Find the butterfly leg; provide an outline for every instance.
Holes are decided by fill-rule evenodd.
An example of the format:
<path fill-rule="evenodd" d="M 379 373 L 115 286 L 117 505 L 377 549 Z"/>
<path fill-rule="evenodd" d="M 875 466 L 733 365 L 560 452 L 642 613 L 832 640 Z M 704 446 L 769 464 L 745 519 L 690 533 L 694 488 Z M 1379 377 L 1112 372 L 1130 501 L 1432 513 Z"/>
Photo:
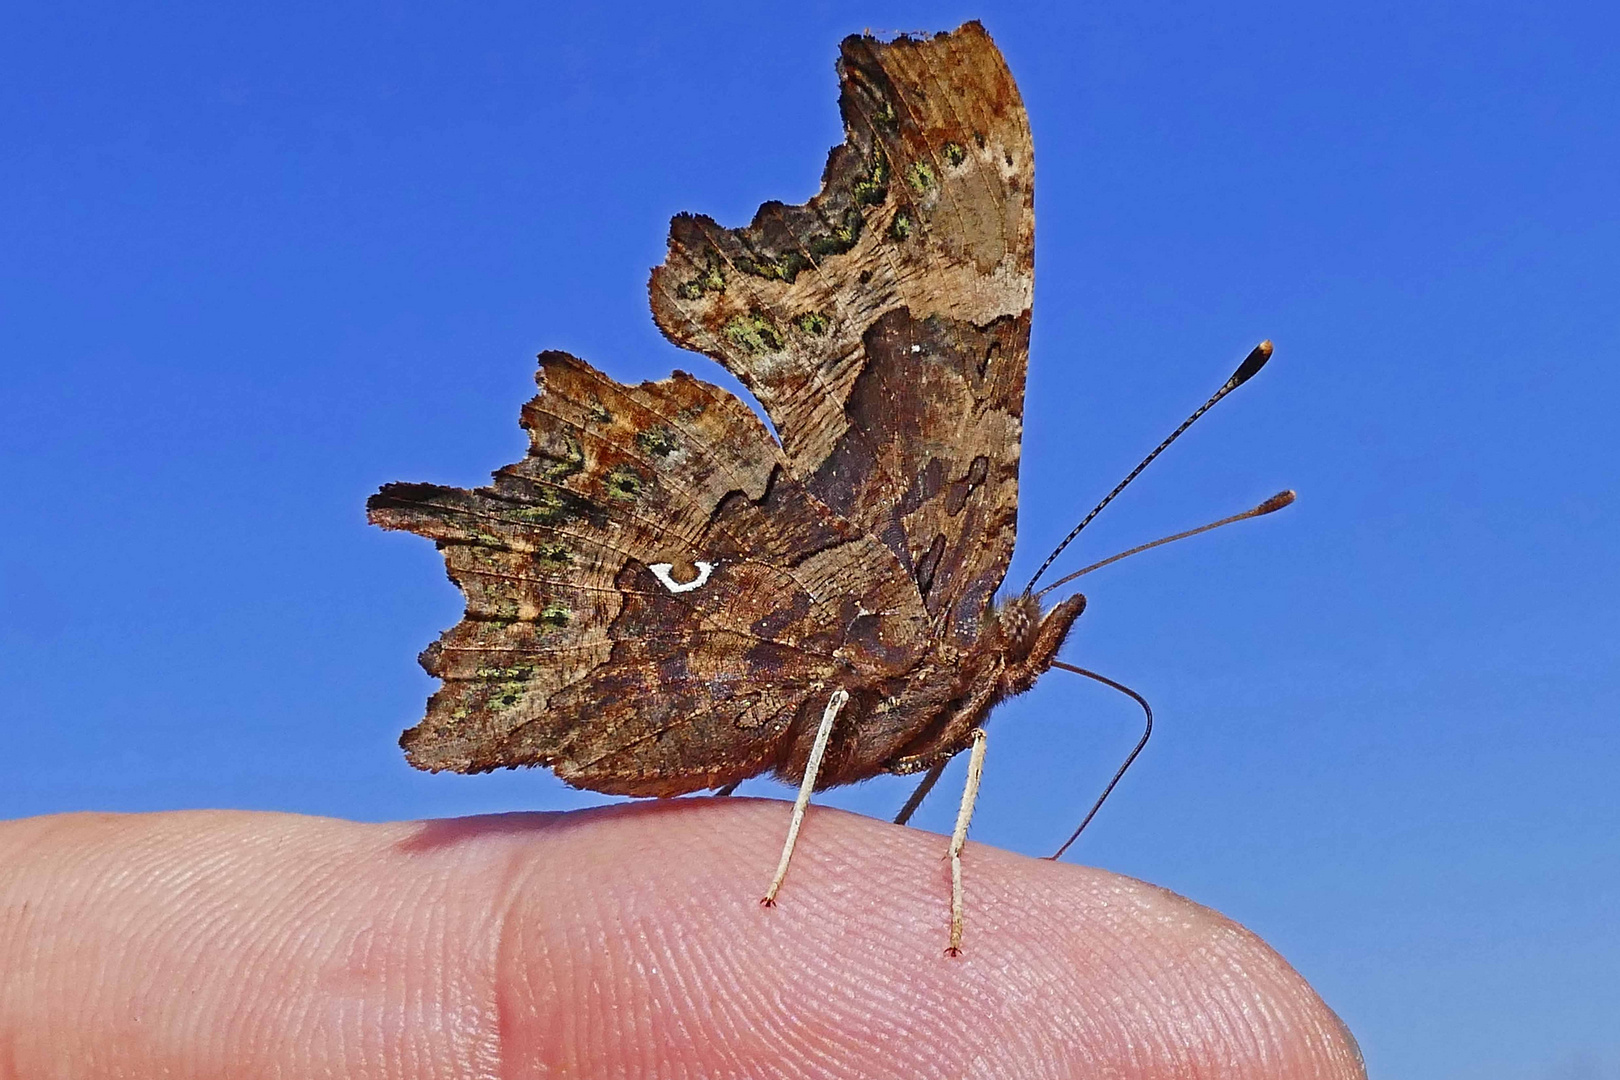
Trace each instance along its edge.
<path fill-rule="evenodd" d="M 786 875 L 791 857 L 828 743 L 835 718 L 850 698 L 846 690 L 838 689 L 832 694 L 826 707 L 806 764 L 799 792 L 794 805 L 787 835 L 775 875 L 761 902 L 766 907 L 775 906 L 777 895 Z"/>
<path fill-rule="evenodd" d="M 944 758 L 933 766 L 921 781 L 893 820 L 895 825 L 906 825 L 939 780 L 950 759 Z"/>
<path fill-rule="evenodd" d="M 982 776 L 987 737 L 983 728 L 976 728 L 973 732 L 965 786 L 949 848 L 952 886 L 950 935 L 946 956 L 960 956 L 964 926 L 964 904 L 961 861 L 961 853 L 965 845 L 969 824 L 976 801 Z"/>

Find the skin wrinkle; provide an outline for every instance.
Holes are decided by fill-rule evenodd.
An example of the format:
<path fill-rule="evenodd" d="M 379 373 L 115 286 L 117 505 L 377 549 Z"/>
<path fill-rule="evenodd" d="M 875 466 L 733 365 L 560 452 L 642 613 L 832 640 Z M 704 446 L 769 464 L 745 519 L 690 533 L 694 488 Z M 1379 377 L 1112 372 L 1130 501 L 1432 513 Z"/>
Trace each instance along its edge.
<path fill-rule="evenodd" d="M 333 966 L 349 969 L 336 963 L 338 951 L 360 952 L 362 966 L 359 973 L 365 982 L 376 986 L 376 994 L 357 994 L 353 1004 L 353 1022 L 335 1027 L 338 1036 L 361 1061 L 387 1062 L 387 1047 L 393 1044 L 400 1059 L 407 1059 L 416 1040 L 412 1036 L 421 1029 L 408 1023 L 415 993 L 410 980 L 400 980 L 398 972 L 390 969 L 386 934 L 415 942 L 426 943 L 426 933 L 437 920 L 428 919 L 428 905 L 409 902 L 406 896 L 374 897 L 367 900 L 383 904 L 372 922 L 345 942 L 331 941 Z M 423 980 L 418 986 L 433 985 L 431 980 Z M 450 986 L 442 982 L 437 983 L 448 992 Z M 420 925 L 426 918 L 429 927 Z"/>
<path fill-rule="evenodd" d="M 677 1006 L 673 1011 L 672 1029 L 677 1032 L 683 1046 L 689 1048 L 694 1042 L 693 1025 L 708 1027 L 714 1022 L 702 1007 L 704 997 L 701 987 L 694 985 L 695 980 L 688 949 L 684 947 L 679 933 L 672 937 L 667 926 L 661 925 L 655 928 L 658 952 L 669 960 L 661 965 L 658 973 L 671 1004 Z M 690 1049 L 683 1049 L 679 1059 L 683 1075 L 690 1075 L 694 1068 Z M 684 1002 L 697 1015 L 685 1017 L 679 1007 Z"/>
<path fill-rule="evenodd" d="M 565 960 L 558 963 L 546 937 L 540 939 L 534 965 L 521 965 L 515 958 L 522 955 L 529 913 L 524 902 L 526 884 L 548 868 L 544 864 L 525 859 L 516 847 L 510 851 L 497 896 L 501 897 L 497 916 L 494 983 L 497 1017 L 494 1052 L 495 1074 L 502 1077 L 513 1075 L 507 1066 L 512 1057 L 510 1050 L 526 1010 L 531 1024 L 539 1019 L 520 1004 L 522 993 L 527 989 L 529 1001 L 546 998 L 545 985 L 536 994 L 530 974 L 538 970 L 553 997 L 563 998 L 569 991 L 558 978 L 559 973 L 572 973 Z M 559 1043 L 572 1045 L 582 1034 L 568 1025 L 555 1034 Z M 593 983 L 587 985 L 582 999 L 593 1002 L 600 998 Z M 604 955 L 594 942 L 585 942 L 585 952 L 572 955 Z M 556 955 L 568 957 L 566 938 Z M 536 824 L 547 820 L 551 815 L 534 815 Z M 607 1019 L 617 1015 L 610 1007 L 606 1011 Z"/>
<path fill-rule="evenodd" d="M 915 1002 L 902 1000 L 902 989 L 907 985 L 908 961 L 887 951 L 881 950 L 863 957 L 873 968 L 861 986 L 845 985 L 838 997 L 839 1004 L 848 1003 L 855 1011 L 851 1018 L 866 1029 L 861 1033 L 868 1038 L 899 1048 L 911 1049 L 916 1060 L 903 1066 L 896 1060 L 893 1065 L 898 1075 L 915 1069 L 917 1075 L 926 1075 L 931 1071 L 926 1049 L 915 1040 L 907 1038 L 905 1022 L 918 1012 Z M 858 1014 L 863 1005 L 859 998 L 871 985 L 895 988 L 883 996 L 894 1003 L 893 1019 L 882 1009 L 873 1010 L 870 1002 L 865 1003 L 866 1017 Z M 885 930 L 875 918 L 873 924 L 851 934 L 856 937 L 881 941 Z M 943 924 L 942 915 L 933 919 L 915 917 L 921 913 L 913 910 L 911 921 L 919 928 L 935 929 Z M 974 1042 L 978 1032 L 970 1030 L 956 1032 L 952 1037 L 959 1042 Z M 963 987 L 970 1000 L 982 1001 L 986 998 L 973 984 Z M 871 1030 L 876 1019 L 885 1030 L 881 1033 Z M 940 874 L 942 887 L 947 880 Z"/>
<path fill-rule="evenodd" d="M 508 969 L 507 960 L 521 924 L 517 921 L 521 896 L 520 887 L 525 878 L 541 870 L 539 865 L 523 858 L 520 850 L 514 847 L 508 850 L 493 893 L 496 899 L 490 923 L 493 971 L 490 1006 L 493 1014 L 492 1044 L 485 1049 L 490 1077 L 505 1077 L 506 1046 L 514 1025 L 512 997 L 520 983 L 502 977 Z M 551 972 L 557 969 L 542 941 L 538 961 L 541 972 Z M 545 820 L 543 815 L 534 815 L 535 822 Z"/>
<path fill-rule="evenodd" d="M 117 950 L 110 947 L 110 941 L 129 934 L 131 910 L 97 911 L 93 898 L 103 890 L 116 893 L 136 889 L 161 877 L 150 867 L 157 852 L 139 837 L 128 849 L 130 858 L 124 863 L 109 865 L 102 861 L 74 861 L 65 905 L 74 924 L 89 924 L 88 942 L 94 954 L 82 958 L 78 968 L 54 972 L 55 978 L 75 982 L 86 965 L 93 971 L 93 977 L 81 981 L 82 993 L 75 995 L 75 1013 L 90 1015 L 109 1005 L 119 1027 L 139 1025 L 158 1019 L 158 1010 L 130 1006 L 139 999 L 135 994 L 119 995 Z M 129 951 L 129 960 L 150 977 L 157 975 L 158 965 L 149 958 L 155 939 L 136 937 Z M 175 915 L 169 911 L 164 921 L 172 921 Z M 81 848 L 73 854 L 85 855 Z M 159 932 L 167 930 L 160 922 Z"/>
<path fill-rule="evenodd" d="M 1128 964 L 1112 962 L 1110 956 L 1128 957 L 1134 944 L 1119 933 L 1115 925 L 1119 917 L 1117 906 L 1108 906 L 1099 913 L 1104 916 L 1088 933 L 1088 949 L 1083 961 L 1089 978 L 1081 982 L 1081 1000 L 1090 1006 L 1082 1011 L 1085 1016 L 1103 1016 L 1127 1011 L 1129 1001 L 1122 995 L 1105 995 L 1103 987 L 1140 985 L 1138 974 L 1130 970 Z M 1045 941 L 1062 928 L 1052 925 L 1051 919 L 1044 919 L 1038 938 Z M 1045 983 L 1061 981 L 1062 972 L 1048 971 Z M 1101 1042 L 1103 1035 L 1100 1029 L 1094 1038 Z M 1040 915 L 1049 915 L 1050 911 L 1043 909 Z"/>
<path fill-rule="evenodd" d="M 687 1013 L 693 1000 L 679 992 L 679 960 L 670 955 L 670 944 L 667 940 L 663 920 L 653 919 L 645 924 L 642 948 L 652 962 L 645 966 L 643 981 L 654 989 L 654 999 L 659 1007 L 644 1014 L 643 1046 L 650 1046 L 660 1041 L 677 1041 L 682 1058 L 689 1054 L 694 1041 Z M 652 1017 L 656 1015 L 664 1018 L 655 1030 Z"/>
<path fill-rule="evenodd" d="M 1164 1037 L 1160 1021 L 1174 1015 L 1165 1010 L 1163 1014 L 1139 998 L 1128 1000 L 1116 999 L 1117 1004 L 1133 1009 L 1140 1018 L 1144 1030 L 1141 1042 L 1154 1046 L 1155 1052 L 1141 1059 L 1174 1057 L 1173 1049 L 1168 1055 L 1165 1048 L 1173 1047 L 1175 1040 Z M 1115 934 L 1113 924 L 1119 921 L 1118 905 L 1114 905 L 1112 916 L 1101 929 L 1090 934 L 1097 946 L 1096 952 L 1104 956 L 1137 957 L 1139 953 L 1129 935 Z M 1105 961 L 1098 966 L 1112 975 L 1104 982 L 1123 981 L 1128 985 L 1152 985 L 1152 971 L 1140 964 L 1110 964 Z M 1173 977 L 1174 983 L 1164 979 L 1158 981 L 1156 989 L 1168 990 L 1171 985 L 1180 986 L 1182 981 Z M 1129 906 L 1138 911 L 1146 905 L 1138 900 Z M 1182 996 L 1178 993 L 1172 996 L 1172 1002 Z M 1189 926 L 1184 920 L 1180 925 Z M 1157 919 L 1161 924 L 1167 920 Z"/>
<path fill-rule="evenodd" d="M 1291 1019 L 1269 1005 L 1264 995 L 1250 994 L 1243 1002 L 1243 1016 L 1248 1017 L 1260 1016 L 1261 1023 L 1253 1025 L 1252 1029 L 1256 1034 L 1251 1036 L 1256 1059 L 1264 1063 L 1277 1061 L 1275 1046 L 1285 1041 L 1294 1024 Z M 1226 983 L 1229 992 L 1236 994 L 1239 988 Z M 1269 1038 L 1261 1037 L 1260 1032 L 1265 1033 Z"/>
<path fill-rule="evenodd" d="M 1205 986 L 1188 978 L 1195 966 L 1190 964 L 1188 969 L 1177 973 L 1171 985 L 1170 1001 L 1177 1007 L 1160 1014 L 1153 1028 L 1159 1036 L 1158 1048 L 1161 1055 L 1178 1054 L 1190 1037 L 1196 1038 L 1204 1031 L 1212 1033 L 1211 1037 L 1237 1048 L 1236 1053 L 1245 1059 L 1253 1054 L 1257 1041 L 1250 1025 L 1240 1022 L 1244 1016 L 1242 1005 L 1219 984 Z M 1139 1004 L 1137 1008 L 1146 1014 L 1144 1006 Z"/>
<path fill-rule="evenodd" d="M 102 888 L 111 892 L 157 890 L 173 893 L 175 901 L 154 920 L 140 920 L 140 908 L 117 909 L 110 937 L 129 936 L 136 942 L 129 957 L 121 959 L 110 948 L 93 996 L 87 1002 L 88 1012 L 111 1005 L 118 1015 L 130 1017 L 131 1027 L 159 1031 L 172 1024 L 178 1039 L 206 1046 L 215 1036 L 198 1021 L 190 1002 L 146 1005 L 164 1000 L 151 992 L 172 980 L 196 993 L 210 980 L 206 960 L 209 942 L 223 938 L 226 950 L 241 936 L 229 905 L 213 901 L 207 893 L 211 882 L 229 878 L 232 856 L 227 850 L 199 855 L 196 844 L 183 844 L 169 851 L 162 846 L 160 836 L 136 836 L 132 847 L 135 857 L 122 869 L 98 861 L 99 881 L 84 893 L 89 898 Z M 120 993 L 119 969 L 132 969 L 141 975 L 126 992 Z M 234 1027 L 241 1018 L 233 1013 L 228 1022 Z"/>
<path fill-rule="evenodd" d="M 864 1039 L 888 1045 L 895 1056 L 909 1050 L 915 1060 L 907 1067 L 926 1068 L 926 1053 L 906 1038 L 905 1015 L 916 1004 L 904 996 L 908 973 L 907 966 L 886 950 L 866 951 L 861 959 L 872 966 L 861 981 L 843 981 L 837 976 L 850 960 L 843 952 L 816 953 L 805 965 L 806 975 L 823 974 L 829 984 L 830 996 L 826 1004 L 830 1014 L 825 1029 L 835 1034 L 847 1029 L 859 1032 Z M 836 874 L 834 896 L 816 905 L 814 916 L 818 922 L 835 918 L 840 906 L 836 894 L 845 890 L 851 873 L 850 858 L 837 848 L 829 850 L 817 862 Z M 843 931 L 842 938 L 863 941 L 881 941 L 885 932 L 880 913 Z M 896 1058 L 896 1071 L 904 1071 Z"/>
<path fill-rule="evenodd" d="M 325 969 L 331 962 L 324 944 L 331 926 L 327 911 L 335 907 L 336 899 L 322 894 L 322 886 L 331 884 L 325 866 L 312 866 L 307 887 L 293 891 L 298 919 L 280 933 L 262 942 L 259 948 L 242 953 L 234 983 L 259 971 L 283 969 L 293 958 L 307 957 Z M 346 995 L 323 999 L 320 1008 L 311 997 L 290 996 L 280 1010 L 262 1010 L 251 1016 L 251 1026 L 258 1035 L 254 1044 L 270 1047 L 278 1030 L 312 1030 L 310 1042 L 331 1043 L 331 1031 L 343 1032 L 343 1008 L 350 1003 Z M 329 973 L 300 980 L 330 990 L 333 982 Z M 312 1058 L 318 1054 L 314 1047 L 305 1047 L 302 1052 Z M 336 1049 L 347 1060 L 340 1033 Z M 363 927 L 354 937 L 365 936 Z"/>
<path fill-rule="evenodd" d="M 827 995 L 821 1002 L 825 1014 L 800 1034 L 808 1037 L 799 1049 L 799 1055 L 806 1066 L 815 1066 L 830 1072 L 836 1070 L 837 1062 L 846 1060 L 860 1042 L 890 1046 L 892 1068 L 909 1070 L 917 1067 L 918 1048 L 909 1045 L 895 1009 L 885 1011 L 878 1002 L 863 1001 L 870 978 L 860 983 L 841 983 L 834 978 Z M 839 966 L 829 958 L 822 968 L 831 970 Z M 899 1058 L 909 1051 L 913 1061 L 903 1064 Z M 848 957 L 839 954 L 838 960 L 847 961 Z"/>
<path fill-rule="evenodd" d="M 273 892 L 277 898 L 290 898 L 294 919 L 273 924 L 274 932 L 264 937 L 247 936 L 242 947 L 232 944 L 218 950 L 232 961 L 229 972 L 218 971 L 209 963 L 210 945 L 230 932 L 201 925 L 193 936 L 194 950 L 191 959 L 196 969 L 192 976 L 198 985 L 212 983 L 236 986 L 286 970 L 290 957 L 315 956 L 311 943 L 322 936 L 328 921 L 320 917 L 320 905 L 304 898 L 321 896 L 331 880 L 324 859 L 318 857 L 295 869 L 292 881 L 281 875 L 262 884 L 255 900 L 261 903 Z M 278 1031 L 315 1029 L 312 1036 L 324 1028 L 312 1019 L 317 1009 L 308 996 L 295 994 L 255 1006 L 248 998 L 241 998 L 231 1023 L 218 1034 L 237 1031 L 258 1056 L 274 1054 Z M 236 925 L 240 934 L 240 913 L 231 911 L 228 897 L 221 897 L 212 913 L 226 928 Z M 203 886 L 204 890 L 230 880 L 236 869 L 226 865 Z M 305 1043 L 294 1050 L 303 1066 L 318 1049 Z M 209 1031 L 208 1021 L 193 1011 L 189 1019 L 198 1034 Z M 176 904 L 177 912 L 184 912 L 185 904 Z"/>
<path fill-rule="evenodd" d="M 1157 1048 L 1162 1057 L 1184 1058 L 1189 1033 L 1198 1031 L 1200 1023 L 1211 1022 L 1226 1042 L 1238 1044 L 1245 1057 L 1252 1052 L 1256 1042 L 1250 1025 L 1239 1022 L 1244 1014 L 1243 1006 L 1220 984 L 1211 985 L 1193 977 L 1194 971 L 1202 975 L 1208 968 L 1194 961 L 1174 972 L 1169 982 L 1169 1002 L 1174 1008 L 1156 1012 L 1153 1029 L 1158 1036 Z M 1148 1011 L 1145 1003 L 1138 1003 L 1144 1017 Z"/>
<path fill-rule="evenodd" d="M 447 1007 L 453 1001 L 455 981 L 434 970 L 430 960 L 440 942 L 443 920 L 431 916 L 432 908 L 421 898 L 400 894 L 393 897 L 393 909 L 387 913 L 388 925 L 403 917 L 405 924 L 404 939 L 421 943 L 421 954 L 415 965 L 422 974 L 420 981 L 394 978 L 385 982 L 388 996 L 381 1011 L 384 1021 L 380 1032 L 373 1028 L 363 1046 L 376 1045 L 378 1054 L 385 1054 L 390 1035 L 402 1043 L 398 1052 L 402 1062 L 410 1060 L 419 1048 L 426 1022 L 444 1025 L 452 1013 L 427 1017 L 428 987 L 443 986 L 444 1000 L 436 1004 Z M 367 943 L 368 959 L 385 958 L 385 944 L 374 932 Z"/>
<path fill-rule="evenodd" d="M 666 926 L 654 922 L 649 928 L 649 953 L 665 961 L 653 967 L 654 980 L 660 991 L 659 995 L 667 1025 L 658 1035 L 667 1040 L 673 1034 L 682 1048 L 681 1059 L 687 1058 L 696 1042 L 691 1022 L 699 1018 L 686 1015 L 702 997 L 688 994 L 682 972 L 683 964 L 678 945 L 669 939 Z"/>
<path fill-rule="evenodd" d="M 1004 966 L 1025 974 L 1019 981 L 1025 989 L 1024 1004 L 1041 1001 L 1042 989 L 1064 979 L 1063 963 L 1040 944 L 1052 931 L 1043 928 L 1030 938 L 1014 939 L 1014 945 L 1004 959 Z M 1071 1014 L 1094 1015 L 1105 1011 L 1098 996 L 1091 994 L 1071 1008 Z M 993 910 L 1005 910 L 1011 899 L 1008 889 L 998 889 L 998 894 L 988 906 Z M 1048 909 L 1044 907 L 1030 920 L 1050 925 Z M 1099 933 L 1093 933 L 1092 938 L 1100 942 L 1109 935 L 1105 925 Z M 1088 968 L 1098 967 L 1093 955 L 1084 959 Z M 995 920 L 995 929 L 1004 929 L 1000 920 Z"/>
<path fill-rule="evenodd" d="M 402 1019 L 407 1031 L 424 1032 L 436 1023 L 442 1027 L 453 1045 L 465 1046 L 470 1052 L 477 1042 L 468 1045 L 464 1021 L 466 1013 L 464 1001 L 468 991 L 467 980 L 448 960 L 452 952 L 449 929 L 444 918 L 429 918 L 434 906 L 421 902 L 413 921 L 425 924 L 419 936 L 430 945 L 424 952 L 423 976 L 419 982 L 406 984 L 406 1009 Z M 406 1059 L 421 1062 L 416 1071 L 421 1072 L 431 1056 L 423 1038 L 413 1038 L 406 1050 Z M 442 1016 L 436 1015 L 436 1005 L 427 989 L 436 985 L 445 986 Z"/>
<path fill-rule="evenodd" d="M 298 918 L 279 933 L 263 941 L 257 949 L 243 950 L 230 983 L 237 984 L 258 972 L 291 970 L 303 959 L 316 967 L 298 981 L 310 990 L 349 989 L 354 977 L 343 978 L 341 987 L 335 985 L 335 952 L 343 946 L 337 937 L 345 933 L 333 925 L 341 915 L 341 901 L 332 886 L 341 886 L 325 859 L 313 861 L 299 882 L 279 883 L 279 893 L 290 898 Z M 261 1009 L 250 1013 L 247 1022 L 257 1036 L 250 1041 L 272 1053 L 279 1030 L 308 1030 L 311 1036 L 299 1051 L 309 1061 L 319 1060 L 322 1047 L 328 1047 L 350 1068 L 353 1051 L 346 1036 L 354 1021 L 344 1022 L 351 1015 L 363 1023 L 364 1017 L 353 993 L 318 998 L 312 994 L 290 997 L 280 1009 Z M 371 926 L 375 926 L 374 888 L 360 899 Z M 351 947 L 367 937 L 369 926 L 362 926 L 347 934 Z"/>
<path fill-rule="evenodd" d="M 439 1075 L 465 1077 L 492 1078 L 498 1075 L 499 1032 L 493 1028 L 500 1022 L 494 968 L 502 926 L 501 883 L 508 880 L 523 861 L 516 845 L 501 845 L 498 838 L 479 839 L 481 861 L 490 868 L 490 902 L 475 909 L 477 915 L 462 941 L 451 932 L 454 924 L 442 915 L 442 905 L 423 903 L 424 912 L 441 911 L 437 924 L 440 941 L 441 972 L 420 991 L 426 1024 L 435 1021 L 426 987 L 455 980 L 455 1022 L 447 1027 L 456 1051 L 453 1061 L 446 1061 L 443 1054 L 435 1055 L 425 1041 L 418 1044 L 424 1058 L 437 1061 Z M 457 895 L 466 891 L 458 868 L 440 862 L 433 888 L 440 894 Z"/>
<path fill-rule="evenodd" d="M 1264 999 L 1252 996 L 1247 1000 L 1239 1000 L 1239 991 L 1227 979 L 1215 984 L 1233 1001 L 1235 1015 L 1250 1022 L 1246 1024 L 1234 1024 L 1239 1038 L 1244 1040 L 1251 1049 L 1255 1059 L 1265 1065 L 1273 1064 L 1270 1048 L 1276 1038 L 1287 1026 L 1283 1019 L 1266 1006 Z M 1246 1037 L 1241 1033 L 1246 1026 L 1248 1033 Z"/>
<path fill-rule="evenodd" d="M 1248 1039 L 1243 1025 L 1233 1025 L 1232 1014 L 1224 1007 L 1225 1003 L 1211 995 L 1212 1000 L 1207 1000 L 1202 1010 L 1193 1010 L 1182 1026 L 1195 1037 L 1226 1044 L 1234 1048 L 1227 1051 L 1229 1058 L 1236 1058 L 1253 1050 L 1252 1040 Z"/>
<path fill-rule="evenodd" d="M 714 1037 L 710 1044 L 724 1053 L 733 1069 L 742 1070 L 743 1064 L 730 1049 L 745 1040 L 749 1027 L 749 1015 L 754 1004 L 743 994 L 722 994 L 713 998 L 703 990 L 732 983 L 731 972 L 741 968 L 747 961 L 728 948 L 724 958 L 727 962 L 724 966 L 711 960 L 711 950 L 683 942 L 680 947 L 692 969 L 692 984 L 699 989 L 694 997 L 714 1025 Z"/>
<path fill-rule="evenodd" d="M 704 1004 L 717 1029 L 716 1047 L 726 1048 L 739 1042 L 746 1027 L 745 1016 L 739 1012 L 750 1004 L 743 995 L 723 993 L 707 1001 L 701 993 L 696 999 Z M 711 988 L 725 986 L 730 980 L 730 968 L 711 960 L 711 950 L 698 947 L 689 947 L 683 942 L 680 947 L 685 961 L 692 967 L 692 982 L 700 987 Z M 730 958 L 731 950 L 726 948 L 726 959 Z"/>
<path fill-rule="evenodd" d="M 781 988 L 787 993 L 773 996 L 771 1013 L 759 1019 L 770 1021 L 770 1030 L 759 1032 L 761 1044 L 795 1044 L 794 1051 L 806 1065 L 828 1070 L 836 1066 L 840 1054 L 849 1052 L 849 1038 L 842 1033 L 849 1021 L 840 1018 L 837 1011 L 846 1001 L 859 995 L 861 989 L 840 982 L 835 974 L 845 958 L 838 952 L 814 951 L 800 958 L 803 978 L 810 980 L 818 973 L 834 975 L 828 981 L 832 998 L 825 1003 L 829 1014 L 825 1022 L 806 1024 L 795 1016 L 798 1001 L 792 996 L 793 986 L 784 983 Z M 818 852 L 814 861 L 821 867 L 828 867 L 841 878 L 840 870 L 848 869 L 837 851 Z M 859 1024 L 871 1021 L 869 1010 L 855 1010 L 848 1018 Z M 824 913 L 837 910 L 836 898 L 833 903 L 817 910 L 813 916 L 819 920 Z M 749 905 L 739 905 L 734 917 L 748 918 L 751 914 Z M 862 937 L 857 929 L 847 936 Z M 739 999 L 748 1000 L 745 992 Z M 775 912 L 766 917 L 776 919 Z"/>

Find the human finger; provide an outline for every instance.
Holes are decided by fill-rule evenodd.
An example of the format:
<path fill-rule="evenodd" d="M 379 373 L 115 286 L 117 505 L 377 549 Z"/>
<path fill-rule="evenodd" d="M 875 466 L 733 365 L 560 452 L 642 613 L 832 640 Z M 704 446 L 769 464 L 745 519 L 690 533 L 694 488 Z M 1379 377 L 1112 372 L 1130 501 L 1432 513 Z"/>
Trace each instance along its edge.
<path fill-rule="evenodd" d="M 970 845 L 966 853 L 968 934 L 964 956 L 947 959 L 948 876 L 941 837 L 813 807 L 777 908 L 757 904 L 785 828 L 785 806 L 769 801 L 688 799 L 576 812 L 369 825 L 287 815 L 219 813 L 41 818 L 0 826 L 0 1037 L 18 1075 L 349 1076 L 1056 1077 L 1360 1077 L 1354 1043 L 1307 984 L 1257 938 L 1210 911 L 1136 880 Z"/>

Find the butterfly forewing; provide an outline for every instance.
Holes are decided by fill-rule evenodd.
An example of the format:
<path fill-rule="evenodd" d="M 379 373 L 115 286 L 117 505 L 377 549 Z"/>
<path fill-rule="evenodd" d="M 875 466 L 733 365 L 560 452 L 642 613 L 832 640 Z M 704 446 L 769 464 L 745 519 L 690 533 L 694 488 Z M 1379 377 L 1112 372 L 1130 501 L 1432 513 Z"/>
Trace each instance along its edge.
<path fill-rule="evenodd" d="M 1033 277 L 1033 159 L 1027 121 L 1015 84 L 987 34 L 972 23 L 952 34 L 884 44 L 863 36 L 846 39 L 839 66 L 847 141 L 831 153 L 820 192 L 801 208 L 767 202 L 749 227 L 726 231 L 707 218 L 681 215 L 672 226 L 669 256 L 650 283 L 655 317 L 671 340 L 714 356 L 755 392 L 775 424 L 794 475 L 824 503 L 890 547 L 915 582 L 940 635 L 966 648 L 1011 558 L 1017 499 L 1017 471 Z"/>

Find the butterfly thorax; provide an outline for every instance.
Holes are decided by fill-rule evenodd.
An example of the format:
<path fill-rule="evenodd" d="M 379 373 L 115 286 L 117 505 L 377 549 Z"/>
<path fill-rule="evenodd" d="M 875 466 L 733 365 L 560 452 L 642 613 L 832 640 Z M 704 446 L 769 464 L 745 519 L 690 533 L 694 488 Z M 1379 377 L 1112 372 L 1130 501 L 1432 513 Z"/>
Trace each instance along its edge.
<path fill-rule="evenodd" d="M 1001 601 L 987 610 L 980 635 L 965 650 L 941 646 L 906 676 L 878 687 L 845 687 L 853 695 L 829 751 L 818 788 L 834 787 L 884 773 L 905 774 L 925 770 L 966 748 L 972 733 L 1001 701 L 1026 691 L 1048 669 L 1086 603 L 1082 595 L 1073 596 L 1044 613 L 1035 597 L 1024 593 Z M 802 722 L 792 750 L 776 771 L 780 778 L 796 782 L 802 773 L 815 727 Z"/>

